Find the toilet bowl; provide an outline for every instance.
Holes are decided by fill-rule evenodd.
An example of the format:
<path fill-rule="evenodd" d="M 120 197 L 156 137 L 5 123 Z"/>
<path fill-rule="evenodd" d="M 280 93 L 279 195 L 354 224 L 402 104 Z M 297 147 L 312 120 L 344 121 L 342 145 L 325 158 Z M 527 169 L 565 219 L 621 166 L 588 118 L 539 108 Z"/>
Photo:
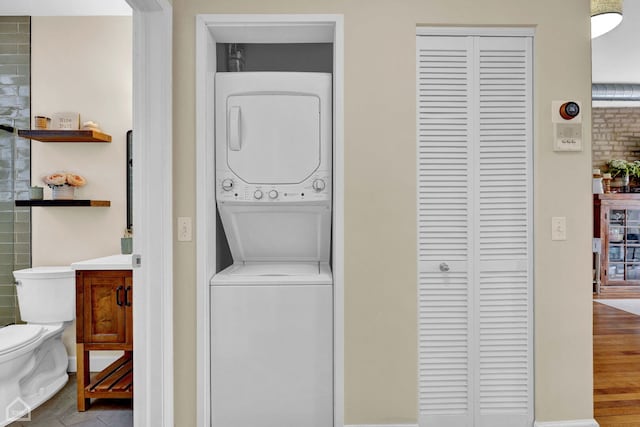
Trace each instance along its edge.
<path fill-rule="evenodd" d="M 68 380 L 68 356 L 62 340 L 62 334 L 65 328 L 75 317 L 75 272 L 69 267 L 35 267 L 14 272 L 21 317 L 28 324 L 12 325 L 0 328 L 0 427 L 6 426 L 13 421 L 21 418 L 51 397 L 65 385 Z"/>

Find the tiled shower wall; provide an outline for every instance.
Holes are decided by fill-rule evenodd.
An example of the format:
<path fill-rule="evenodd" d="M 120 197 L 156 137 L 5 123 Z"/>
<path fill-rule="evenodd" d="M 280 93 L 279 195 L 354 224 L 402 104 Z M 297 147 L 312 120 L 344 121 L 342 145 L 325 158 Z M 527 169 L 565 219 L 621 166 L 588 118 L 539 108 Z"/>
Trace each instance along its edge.
<path fill-rule="evenodd" d="M 31 261 L 30 208 L 15 208 L 14 199 L 29 199 L 30 173 L 30 141 L 0 130 L 0 326 L 16 322 L 19 318 L 12 271 L 29 267 Z M 8 17 L 0 16 L 0 123 L 22 129 L 30 127 L 30 17 Z"/>

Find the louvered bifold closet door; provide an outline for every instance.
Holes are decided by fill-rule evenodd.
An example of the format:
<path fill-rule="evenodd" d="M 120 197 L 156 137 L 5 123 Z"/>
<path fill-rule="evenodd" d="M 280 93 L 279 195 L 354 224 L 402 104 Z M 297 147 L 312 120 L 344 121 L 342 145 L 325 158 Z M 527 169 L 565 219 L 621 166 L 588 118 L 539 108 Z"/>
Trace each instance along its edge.
<path fill-rule="evenodd" d="M 418 154 L 419 372 L 420 427 L 526 427 L 533 423 L 532 360 L 530 159 L 531 155 L 531 37 L 419 36 L 417 40 Z"/>
<path fill-rule="evenodd" d="M 472 242 L 469 235 L 471 216 L 472 191 L 470 187 L 473 168 L 469 146 L 469 136 L 473 130 L 470 118 L 471 98 L 471 39 L 455 37 L 447 38 L 418 38 L 417 66 L 418 81 L 418 202 L 419 328 L 419 389 L 420 425 L 456 427 L 471 425 L 472 415 L 471 395 L 472 373 L 470 366 L 471 308 L 469 257 Z"/>
<path fill-rule="evenodd" d="M 476 427 L 518 427 L 531 426 L 533 418 L 532 338 L 531 228 L 530 198 L 532 194 L 530 181 L 532 94 L 531 37 L 482 37 L 476 39 L 478 67 L 478 124 L 475 179 L 477 186 L 474 203 L 477 220 L 474 229 L 475 257 L 474 285 L 476 297 L 476 317 L 474 334 L 477 338 L 478 366 L 476 370 L 477 418 Z"/>

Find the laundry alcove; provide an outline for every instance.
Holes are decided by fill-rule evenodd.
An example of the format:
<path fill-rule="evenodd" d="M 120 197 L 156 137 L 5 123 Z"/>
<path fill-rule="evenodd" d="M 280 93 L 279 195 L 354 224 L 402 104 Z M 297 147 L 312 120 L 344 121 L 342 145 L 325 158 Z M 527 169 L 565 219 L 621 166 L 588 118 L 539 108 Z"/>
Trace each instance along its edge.
<path fill-rule="evenodd" d="M 196 26 L 196 67 L 197 191 L 198 199 L 196 223 L 199 234 L 197 245 L 198 311 L 197 315 L 198 359 L 198 425 L 211 425 L 211 340 L 210 281 L 213 276 L 231 264 L 231 252 L 216 208 L 215 129 L 215 89 L 214 80 L 216 72 L 234 71 L 234 62 L 229 60 L 230 47 L 243 49 L 241 55 L 234 51 L 233 56 L 242 55 L 244 71 L 264 71 L 327 72 L 332 74 L 332 169 L 333 203 L 330 253 L 334 284 L 333 299 L 333 352 L 334 356 L 333 375 L 333 426 L 343 426 L 343 293 L 344 271 L 343 263 L 344 229 L 343 112 L 343 42 L 342 17 L 337 15 L 198 15 Z"/>

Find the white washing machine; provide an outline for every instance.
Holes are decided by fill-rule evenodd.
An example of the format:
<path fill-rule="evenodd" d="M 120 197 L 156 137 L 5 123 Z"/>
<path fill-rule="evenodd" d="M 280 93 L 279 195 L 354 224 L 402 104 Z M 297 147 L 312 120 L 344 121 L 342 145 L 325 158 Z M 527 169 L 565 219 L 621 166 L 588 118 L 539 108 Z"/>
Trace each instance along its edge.
<path fill-rule="evenodd" d="M 211 301 L 212 343 L 211 387 L 212 399 L 212 426 L 217 427 L 280 427 L 284 426 L 321 427 L 333 426 L 333 312 L 332 276 L 328 265 L 315 263 L 271 263 L 261 264 L 235 265 L 216 275 L 212 283 Z"/>
<path fill-rule="evenodd" d="M 211 407 L 213 427 L 333 427 L 333 281 L 330 267 L 331 237 L 331 75 L 316 73 L 247 73 L 217 73 L 216 78 L 216 195 L 218 208 L 234 263 L 211 279 Z"/>

